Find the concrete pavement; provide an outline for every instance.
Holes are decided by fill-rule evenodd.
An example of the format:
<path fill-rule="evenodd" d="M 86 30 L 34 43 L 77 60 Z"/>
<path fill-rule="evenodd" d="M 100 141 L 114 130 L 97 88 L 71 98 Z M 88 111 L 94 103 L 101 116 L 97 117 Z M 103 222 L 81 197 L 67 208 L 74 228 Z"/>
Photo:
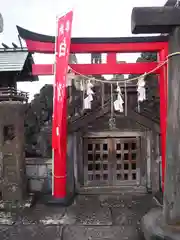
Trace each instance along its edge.
<path fill-rule="evenodd" d="M 98 240 L 102 239 L 109 240 L 140 240 L 141 238 L 139 232 L 140 221 L 143 215 L 150 210 L 153 204 L 151 195 L 139 194 L 135 195 L 131 194 L 91 196 L 85 196 L 81 195 L 77 196 L 73 204 L 69 207 L 46 206 L 41 204 L 36 204 L 36 206 L 30 209 L 28 209 L 22 212 L 9 214 L 8 218 L 12 221 L 6 221 L 9 225 L 2 224 L 1 220 L 0 235 L 0 239 L 5 240 L 32 240 L 30 239 L 39 240 L 56 240 L 60 239 L 65 240 Z"/>

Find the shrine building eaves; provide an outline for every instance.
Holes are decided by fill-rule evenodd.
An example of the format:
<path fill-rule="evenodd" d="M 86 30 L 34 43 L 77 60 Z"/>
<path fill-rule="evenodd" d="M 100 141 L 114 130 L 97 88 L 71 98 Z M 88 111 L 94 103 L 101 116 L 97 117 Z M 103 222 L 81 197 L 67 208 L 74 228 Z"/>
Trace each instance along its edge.
<path fill-rule="evenodd" d="M 34 61 L 31 53 L 28 52 L 27 48 L 15 48 L 3 47 L 5 48 L 0 48 L 0 75 L 5 74 L 10 74 L 10 73 L 15 75 L 16 73 L 18 76 L 17 81 L 21 81 L 19 82 L 26 81 L 38 81 L 38 77 L 36 76 L 32 76 L 32 66 L 34 63 Z M 6 46 L 5 44 L 2 46 Z"/>

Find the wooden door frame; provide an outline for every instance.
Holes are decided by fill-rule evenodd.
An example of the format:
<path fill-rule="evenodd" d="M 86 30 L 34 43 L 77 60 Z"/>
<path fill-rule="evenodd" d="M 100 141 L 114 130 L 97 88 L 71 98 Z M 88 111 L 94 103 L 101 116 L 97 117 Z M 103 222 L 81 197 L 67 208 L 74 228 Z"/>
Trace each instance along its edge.
<path fill-rule="evenodd" d="M 83 158 L 84 172 L 83 170 L 84 178 L 84 186 L 88 186 L 88 185 L 91 186 L 88 183 L 88 161 L 87 156 L 88 148 L 87 150 L 88 144 L 88 139 L 93 139 L 91 138 L 84 138 L 83 145 L 84 146 L 83 149 Z M 104 182 L 100 180 L 101 181 L 97 181 L 97 187 L 98 185 L 99 184 L 106 186 L 107 186 L 107 182 L 110 182 L 109 176 L 110 178 L 109 171 L 109 164 L 107 164 L 108 166 L 108 178 L 106 182 L 104 179 Z M 93 144 L 94 144 L 98 143 L 96 144 L 102 143 L 102 138 L 96 138 L 98 139 L 94 139 Z M 101 153 L 102 155 L 102 149 L 98 150 L 100 151 L 100 158 L 102 158 Z M 107 144 L 108 146 L 109 139 L 106 139 Z M 107 149 L 107 153 L 109 157 L 109 149 Z M 96 151 L 95 150 L 93 147 L 92 152 Z M 103 174 L 101 171 L 100 175 L 102 178 L 102 174 Z M 96 183 L 95 179 L 93 182 Z M 96 185 L 95 183 L 94 188 Z M 101 162 L 100 164 L 102 164 Z M 101 144 L 100 145 L 101 147 Z M 87 185 L 86 184 L 87 182 Z"/>
<path fill-rule="evenodd" d="M 144 133 L 140 131 L 131 131 L 125 130 L 127 131 L 111 131 L 95 132 L 91 132 L 87 133 L 82 137 L 85 138 L 115 138 L 132 137 L 140 137 L 144 135 Z"/>
<path fill-rule="evenodd" d="M 102 132 L 90 132 L 84 135 L 83 138 L 83 142 L 87 141 L 88 138 L 92 139 L 95 138 L 121 138 L 132 137 L 140 138 L 137 142 L 141 145 L 141 141 L 141 137 L 144 136 L 144 133 L 139 131 L 115 131 L 106 131 Z M 137 181 L 137 186 L 140 185 L 141 185 L 141 168 L 140 163 L 142 159 L 141 158 L 141 146 L 138 146 L 140 147 L 140 150 L 138 151 L 140 155 L 139 157 L 139 161 L 137 161 L 137 178 L 136 183 Z M 87 177 L 88 169 L 87 161 L 82 160 L 85 162 L 83 162 L 84 168 L 84 172 L 83 170 L 84 177 Z M 83 144 L 83 160 L 84 158 L 84 152 L 86 152 L 85 145 L 87 144 Z M 85 184 L 85 180 L 84 178 L 84 182 Z M 129 180 L 129 184 L 131 184 L 130 182 Z M 119 186 L 121 186 L 120 184 Z M 122 184 L 123 186 L 123 183 Z M 128 183 L 127 184 L 128 186 Z"/>

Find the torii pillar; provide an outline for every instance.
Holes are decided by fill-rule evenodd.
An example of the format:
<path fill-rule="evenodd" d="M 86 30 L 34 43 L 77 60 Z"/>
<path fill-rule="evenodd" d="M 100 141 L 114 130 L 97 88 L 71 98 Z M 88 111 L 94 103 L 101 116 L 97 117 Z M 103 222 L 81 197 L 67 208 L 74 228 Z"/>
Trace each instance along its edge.
<path fill-rule="evenodd" d="M 145 225 L 144 228 L 146 239 L 150 239 L 147 233 L 153 226 L 155 230 L 151 230 L 157 238 L 157 233 L 159 230 L 159 235 L 165 234 L 157 239 L 177 239 L 171 234 L 166 232 L 168 231 L 173 232 L 172 227 L 170 230 L 170 226 L 176 227 L 178 238 L 180 240 L 180 54 L 169 58 L 168 66 L 167 98 L 167 115 L 166 136 L 166 149 L 165 153 L 166 165 L 164 189 L 163 210 L 161 213 L 153 212 L 152 211 L 144 217 L 142 221 Z M 169 33 L 169 54 L 176 52 L 180 52 L 180 8 L 172 7 L 138 7 L 133 9 L 131 21 L 132 33 L 138 34 L 153 33 Z M 158 226 L 158 221 L 161 221 L 161 227 Z M 162 224 L 167 227 L 162 228 Z M 165 102 L 163 106 L 166 106 Z"/>

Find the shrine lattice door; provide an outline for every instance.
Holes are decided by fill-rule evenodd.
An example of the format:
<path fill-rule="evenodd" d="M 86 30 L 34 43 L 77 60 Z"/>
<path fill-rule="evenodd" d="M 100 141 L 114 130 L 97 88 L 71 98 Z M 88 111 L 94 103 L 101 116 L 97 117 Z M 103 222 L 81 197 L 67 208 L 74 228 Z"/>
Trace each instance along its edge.
<path fill-rule="evenodd" d="M 84 140 L 84 186 L 107 186 L 130 185 L 138 185 L 140 181 L 139 176 L 140 178 L 140 166 L 140 137 L 132 137 L 128 138 L 88 138 Z"/>

